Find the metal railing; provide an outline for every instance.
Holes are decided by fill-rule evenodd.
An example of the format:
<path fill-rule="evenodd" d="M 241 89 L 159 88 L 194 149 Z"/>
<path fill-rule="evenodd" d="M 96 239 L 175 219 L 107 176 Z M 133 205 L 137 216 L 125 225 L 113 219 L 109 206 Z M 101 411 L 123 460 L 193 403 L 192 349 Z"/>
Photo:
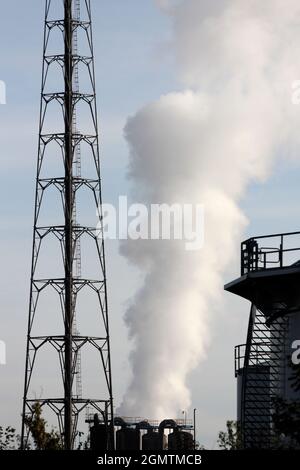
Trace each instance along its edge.
<path fill-rule="evenodd" d="M 242 242 L 241 247 L 241 275 L 243 275 L 254 271 L 287 267 L 300 265 L 300 232 L 291 232 L 289 233 L 276 234 L 254 237 Z"/>
<path fill-rule="evenodd" d="M 289 325 L 289 317 L 277 318 L 268 328 L 263 314 L 253 306 L 251 308 L 247 338 L 247 345 L 238 345 L 235 349 L 235 368 L 236 376 L 241 375 L 242 379 L 240 400 L 241 420 L 241 428 L 243 448 L 271 448 L 275 435 L 272 420 L 272 406 L 274 399 L 282 394 L 282 387 L 285 379 L 284 352 Z"/>
<path fill-rule="evenodd" d="M 263 342 L 254 342 L 252 345 L 252 352 L 253 356 L 252 358 L 251 365 L 255 366 L 262 365 L 268 363 L 270 356 L 269 350 L 271 346 L 271 343 Z M 235 346 L 234 350 L 235 356 L 235 376 L 237 376 L 240 370 L 244 367 L 246 354 L 246 344 L 240 344 Z"/>
<path fill-rule="evenodd" d="M 245 354 L 246 348 L 246 344 L 238 344 L 240 345 L 236 345 L 234 349 L 234 354 L 235 376 L 236 378 L 239 372 L 244 366 Z"/>

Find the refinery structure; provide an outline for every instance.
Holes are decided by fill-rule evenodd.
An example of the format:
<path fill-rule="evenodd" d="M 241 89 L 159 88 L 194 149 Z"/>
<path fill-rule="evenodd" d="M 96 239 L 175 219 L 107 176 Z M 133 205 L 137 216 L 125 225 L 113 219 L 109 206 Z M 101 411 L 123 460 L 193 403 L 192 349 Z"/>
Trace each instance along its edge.
<path fill-rule="evenodd" d="M 299 292 L 300 266 L 299 258 L 300 252 L 300 232 L 294 232 L 251 238 L 241 243 L 241 277 L 225 285 L 225 290 L 250 301 L 251 305 L 246 343 L 235 347 L 235 374 L 237 378 L 238 404 L 237 416 L 241 431 L 242 447 L 247 449 L 264 448 L 276 448 L 279 444 L 274 429 L 273 416 L 275 412 L 275 403 L 278 398 L 284 400 L 288 403 L 300 401 L 300 391 L 293 386 L 293 380 L 295 376 L 295 365 L 292 360 L 296 342 L 300 339 L 300 296 Z"/>
<path fill-rule="evenodd" d="M 120 451 L 123 450 L 137 450 L 161 451 L 165 450 L 178 451 L 188 451 L 195 450 L 196 446 L 195 423 L 187 419 L 181 420 L 166 419 L 160 422 L 148 420 L 140 418 L 130 418 L 114 417 L 115 439 L 115 449 Z M 90 421 L 91 425 L 90 430 L 90 447 L 92 450 L 105 451 L 105 438 L 106 432 L 104 424 L 100 422 L 97 413 Z"/>

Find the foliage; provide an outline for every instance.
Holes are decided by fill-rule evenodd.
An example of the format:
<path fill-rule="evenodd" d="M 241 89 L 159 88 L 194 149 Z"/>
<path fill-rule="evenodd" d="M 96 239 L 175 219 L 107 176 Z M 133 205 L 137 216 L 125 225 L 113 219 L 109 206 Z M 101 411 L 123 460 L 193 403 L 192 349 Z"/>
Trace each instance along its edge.
<path fill-rule="evenodd" d="M 291 382 L 291 386 L 295 392 L 296 392 L 300 391 L 300 364 L 294 364 L 292 362 L 290 366 L 292 370 L 293 371 L 290 378 L 289 379 Z"/>
<path fill-rule="evenodd" d="M 61 450 L 63 449 L 59 433 L 52 428 L 49 433 L 47 430 L 47 422 L 42 416 L 42 406 L 37 402 L 33 405 L 32 412 L 32 416 L 25 416 L 25 424 L 33 440 L 34 448 L 37 450 Z M 4 428 L 0 425 L 0 450 L 15 450 L 20 449 L 20 436 L 16 434 L 16 430 L 11 427 Z M 78 444 L 76 450 L 88 449 L 88 443 L 81 440 L 85 433 L 78 432 Z M 32 443 L 28 442 L 25 448 L 29 451 L 32 447 Z"/>
<path fill-rule="evenodd" d="M 9 426 L 5 428 L 4 429 L 1 425 L 0 428 L 0 450 L 12 450 L 16 449 L 17 443 L 16 445 L 17 438 L 15 429 Z"/>
<path fill-rule="evenodd" d="M 274 411 L 272 417 L 276 439 L 275 448 L 300 449 L 300 400 L 285 400 L 280 397 L 276 397 L 273 401 L 273 407 Z M 292 389 L 296 392 L 300 392 L 300 365 L 296 364 L 290 363 L 290 367 L 292 371 L 291 377 L 289 379 Z"/>
<path fill-rule="evenodd" d="M 226 422 L 227 431 L 222 431 L 220 432 L 218 437 L 218 441 L 217 441 L 220 448 L 224 450 L 236 450 L 241 449 L 241 434 L 239 425 L 237 421 L 230 421 L 230 420 Z"/>
<path fill-rule="evenodd" d="M 278 396 L 273 402 L 274 408 L 274 412 L 272 416 L 274 427 L 275 432 L 279 442 L 278 447 L 299 449 L 300 445 L 300 402 L 294 401 L 289 401 L 285 400 Z"/>
<path fill-rule="evenodd" d="M 276 397 L 273 401 L 274 412 L 272 418 L 279 448 L 300 449 L 300 401 L 298 400 L 293 401 L 284 399 L 280 397 Z M 296 392 L 300 392 L 300 366 L 292 363 L 290 365 L 292 372 L 290 379 L 292 389 Z"/>
<path fill-rule="evenodd" d="M 62 448 L 59 433 L 52 429 L 50 432 L 46 432 L 47 424 L 45 420 L 42 416 L 42 406 L 38 402 L 33 405 L 33 413 L 31 417 L 25 416 L 25 423 L 33 439 L 36 450 L 61 450 Z"/>

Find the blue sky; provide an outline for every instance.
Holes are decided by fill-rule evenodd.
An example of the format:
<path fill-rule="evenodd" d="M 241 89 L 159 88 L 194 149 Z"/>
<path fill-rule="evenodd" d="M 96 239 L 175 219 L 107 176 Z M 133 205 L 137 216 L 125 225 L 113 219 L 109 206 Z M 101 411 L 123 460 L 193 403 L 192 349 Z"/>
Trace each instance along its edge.
<path fill-rule="evenodd" d="M 0 424 L 18 425 L 21 408 L 31 245 L 40 83 L 44 0 L 1 1 L 0 56 L 0 79 L 7 83 L 7 105 L 0 105 L 0 128 L 1 176 L 0 193 L 1 236 L 0 337 L 7 345 L 7 366 L 0 366 Z M 115 201 L 120 194 L 126 194 L 130 188 L 125 174 L 129 150 L 123 136 L 123 128 L 128 117 L 145 104 L 170 91 L 180 90 L 181 86 L 177 80 L 172 56 L 164 43 L 172 34 L 169 21 L 155 6 L 153 0 L 93 0 L 93 10 L 98 102 L 99 109 L 104 200 Z M 248 304 L 228 296 L 225 301 L 224 314 L 214 326 L 213 340 L 207 361 L 194 371 L 190 379 L 194 406 L 198 409 L 199 417 L 198 439 L 210 448 L 215 445 L 218 430 L 222 429 L 227 418 L 235 418 L 235 383 L 233 375 L 233 345 L 245 341 Z M 276 232 L 297 230 L 300 213 L 298 201 L 300 197 L 299 169 L 297 165 L 280 161 L 267 183 L 253 185 L 243 199 L 242 205 L 250 222 L 245 236 Z M 125 390 L 129 372 L 127 355 L 130 348 L 122 318 L 127 301 L 134 292 L 138 281 L 138 275 L 118 253 L 117 243 L 109 242 L 107 248 L 108 279 L 110 299 L 113 369 L 116 400 L 120 401 Z M 239 273 L 237 259 L 224 282 Z M 214 371 L 218 369 L 218 380 Z"/>

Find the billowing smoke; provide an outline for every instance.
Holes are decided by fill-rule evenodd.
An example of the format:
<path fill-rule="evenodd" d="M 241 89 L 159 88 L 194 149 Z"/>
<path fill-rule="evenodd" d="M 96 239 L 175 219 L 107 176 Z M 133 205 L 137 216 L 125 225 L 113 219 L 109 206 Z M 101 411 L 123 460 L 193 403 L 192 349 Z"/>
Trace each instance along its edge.
<path fill-rule="evenodd" d="M 155 418 L 178 415 L 179 410 L 187 409 L 190 404 L 190 392 L 186 386 L 188 375 L 206 356 L 210 338 L 210 319 L 217 315 L 220 308 L 223 282 L 222 275 L 235 255 L 247 221 L 239 206 L 239 202 L 252 182 L 266 180 L 276 158 L 292 158 L 299 143 L 300 108 L 292 104 L 292 83 L 300 77 L 300 4 L 298 0 L 184 0 L 180 1 L 156 1 L 169 16 L 173 26 L 173 39 L 169 48 L 176 60 L 183 92 L 170 93 L 147 105 L 128 120 L 125 133 L 130 149 L 129 175 L 132 187 L 132 196 L 135 201 L 147 203 L 203 203 L 205 207 L 205 242 L 202 250 L 189 252 L 177 241 L 125 241 L 120 248 L 128 260 L 141 270 L 143 281 L 128 307 L 125 318 L 133 344 L 133 351 L 131 355 L 132 379 L 119 411 L 127 416 L 138 414 Z"/>

